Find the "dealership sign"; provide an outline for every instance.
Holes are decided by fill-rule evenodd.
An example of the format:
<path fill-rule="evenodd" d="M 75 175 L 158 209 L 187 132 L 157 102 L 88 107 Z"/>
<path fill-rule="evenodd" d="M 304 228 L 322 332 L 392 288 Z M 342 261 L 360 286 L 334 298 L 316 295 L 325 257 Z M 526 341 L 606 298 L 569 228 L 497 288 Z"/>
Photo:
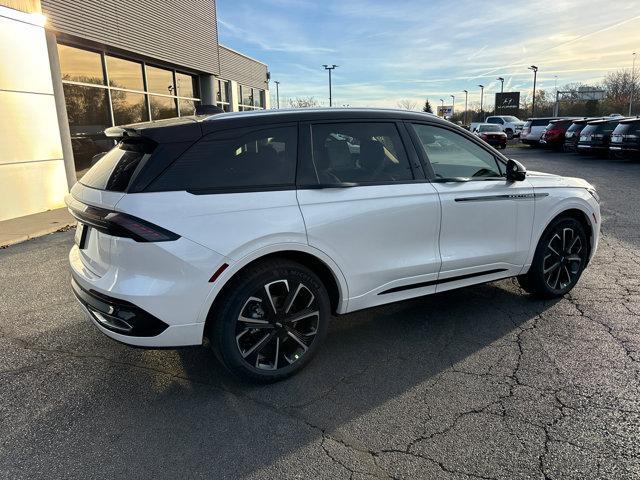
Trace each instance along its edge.
<path fill-rule="evenodd" d="M 453 106 L 448 106 L 444 105 L 446 106 L 437 106 L 437 115 L 444 118 L 451 117 L 453 114 Z"/>
<path fill-rule="evenodd" d="M 495 112 L 498 114 L 516 114 L 519 108 L 520 92 L 506 92 L 502 93 L 495 93 Z"/>

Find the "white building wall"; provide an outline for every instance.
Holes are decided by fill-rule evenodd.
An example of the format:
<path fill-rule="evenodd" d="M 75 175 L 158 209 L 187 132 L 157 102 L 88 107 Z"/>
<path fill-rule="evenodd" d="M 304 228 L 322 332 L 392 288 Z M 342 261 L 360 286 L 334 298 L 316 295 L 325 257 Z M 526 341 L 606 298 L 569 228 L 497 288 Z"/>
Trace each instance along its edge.
<path fill-rule="evenodd" d="M 64 206 L 64 196 L 68 190 L 50 69 L 44 26 L 44 17 L 38 14 L 29 14 L 0 6 L 0 221 Z"/>

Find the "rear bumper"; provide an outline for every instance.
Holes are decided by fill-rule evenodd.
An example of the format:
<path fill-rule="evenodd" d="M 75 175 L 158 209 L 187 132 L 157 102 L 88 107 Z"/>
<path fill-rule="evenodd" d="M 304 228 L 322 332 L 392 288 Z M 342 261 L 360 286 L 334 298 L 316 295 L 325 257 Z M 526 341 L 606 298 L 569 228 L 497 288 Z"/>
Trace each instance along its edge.
<path fill-rule="evenodd" d="M 77 299 L 85 308 L 92 319 L 105 329 L 129 337 L 151 337 L 159 335 L 169 327 L 166 323 L 133 304 L 129 302 L 103 295 L 91 290 L 84 289 L 72 278 L 71 283 L 72 289 Z"/>
<path fill-rule="evenodd" d="M 152 243 L 137 243 L 131 239 L 111 238 L 109 262 L 105 270 L 98 274 L 87 266 L 77 246 L 70 250 L 69 259 L 74 286 L 74 293 L 92 321 L 101 332 L 114 339 L 127 344 L 146 347 L 175 347 L 201 344 L 207 315 L 207 299 L 213 288 L 209 279 L 225 260 L 223 256 L 184 238 L 172 242 Z"/>

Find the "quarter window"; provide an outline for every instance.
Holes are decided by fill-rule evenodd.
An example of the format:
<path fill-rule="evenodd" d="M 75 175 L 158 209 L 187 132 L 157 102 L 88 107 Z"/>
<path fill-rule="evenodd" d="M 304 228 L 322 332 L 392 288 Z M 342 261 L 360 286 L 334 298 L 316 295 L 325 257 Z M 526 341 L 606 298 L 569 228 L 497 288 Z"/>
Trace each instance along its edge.
<path fill-rule="evenodd" d="M 251 131 L 231 139 L 222 137 L 217 133 L 211 134 L 201 140 L 186 152 L 157 180 L 148 189 L 154 191 L 181 190 L 205 191 L 212 190 L 256 189 L 289 187 L 294 188 L 297 145 L 297 128 L 293 126 L 284 126 Z"/>
<path fill-rule="evenodd" d="M 336 124 L 318 124 L 312 126 L 313 171 L 311 182 L 323 184 L 358 183 L 386 183 L 412 180 L 414 177 L 395 123 L 338 123 Z"/>
<path fill-rule="evenodd" d="M 494 156 L 472 141 L 459 134 L 443 128 L 422 124 L 414 124 L 413 126 L 423 148 L 433 169 L 436 178 L 451 178 L 458 177 L 474 179 L 501 176 L 501 170 Z"/>

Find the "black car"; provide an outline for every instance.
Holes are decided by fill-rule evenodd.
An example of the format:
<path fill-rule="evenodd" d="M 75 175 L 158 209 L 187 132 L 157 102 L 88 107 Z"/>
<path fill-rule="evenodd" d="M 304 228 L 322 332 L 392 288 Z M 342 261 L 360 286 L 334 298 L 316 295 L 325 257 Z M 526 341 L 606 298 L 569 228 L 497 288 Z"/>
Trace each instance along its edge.
<path fill-rule="evenodd" d="M 622 119 L 611 135 L 610 151 L 617 156 L 625 158 L 640 158 L 640 117 Z"/>
<path fill-rule="evenodd" d="M 611 135 L 622 119 L 617 117 L 589 122 L 580 133 L 580 137 L 577 146 L 577 150 L 581 153 L 603 155 L 608 153 Z"/>
<path fill-rule="evenodd" d="M 603 117 L 593 117 L 587 118 L 575 119 L 569 127 L 565 133 L 564 142 L 564 151 L 570 152 L 572 151 L 576 151 L 582 130 L 586 127 L 588 123 L 594 121 L 603 119 Z"/>

